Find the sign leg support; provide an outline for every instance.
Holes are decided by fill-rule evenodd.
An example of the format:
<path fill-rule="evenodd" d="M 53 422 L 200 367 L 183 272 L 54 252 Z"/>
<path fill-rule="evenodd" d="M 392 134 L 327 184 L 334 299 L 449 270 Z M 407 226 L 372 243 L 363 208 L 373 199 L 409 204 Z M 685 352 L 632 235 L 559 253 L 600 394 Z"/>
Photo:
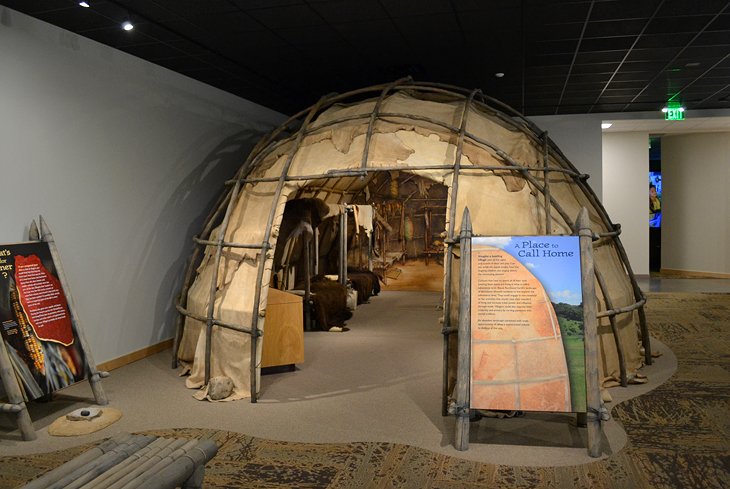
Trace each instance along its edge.
<path fill-rule="evenodd" d="M 471 247 L 472 227 L 468 208 L 465 208 L 462 219 L 462 224 L 460 238 L 460 281 L 458 337 L 458 357 L 456 391 L 456 409 L 455 448 L 460 451 L 466 451 L 469 446 L 469 425 L 470 387 L 471 353 L 470 349 L 471 337 L 470 325 L 471 315 Z"/>
<path fill-rule="evenodd" d="M 108 372 L 102 372 L 98 371 L 87 342 L 83 330 L 80 326 L 77 313 L 60 259 L 53 236 L 45 221 L 41 215 L 39 217 L 41 240 L 47 242 L 53 259 L 61 286 L 65 295 L 71 316 L 83 350 L 86 357 L 89 381 L 95 400 L 98 405 L 108 405 L 108 400 L 101 383 L 101 378 L 108 377 Z"/>
<path fill-rule="evenodd" d="M 592 238 L 593 234 L 590 225 L 587 209 L 583 206 L 576 222 L 580 239 L 582 284 L 584 302 L 583 307 L 585 351 L 587 419 L 588 450 L 590 457 L 600 457 L 602 450 L 602 438 L 601 415 L 602 404 L 598 369 L 597 330 L 598 325 Z"/>

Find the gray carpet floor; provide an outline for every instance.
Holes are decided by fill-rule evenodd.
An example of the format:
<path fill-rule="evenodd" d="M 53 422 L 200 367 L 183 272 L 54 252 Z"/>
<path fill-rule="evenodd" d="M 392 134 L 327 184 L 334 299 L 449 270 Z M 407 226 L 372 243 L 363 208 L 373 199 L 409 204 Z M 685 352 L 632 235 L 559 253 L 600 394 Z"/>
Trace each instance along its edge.
<path fill-rule="evenodd" d="M 590 462 L 585 447 L 585 430 L 576 428 L 574 416 L 565 414 L 528 414 L 522 418 L 486 419 L 472 424 L 470 450 L 458 453 L 453 447 L 454 418 L 441 416 L 441 349 L 439 293 L 383 291 L 368 304 L 359 306 L 344 333 L 309 332 L 305 334 L 305 360 L 295 371 L 262 376 L 260 399 L 257 404 L 244 401 L 217 403 L 196 401 L 175 370 L 170 369 L 170 352 L 166 351 L 113 371 L 103 384 L 113 406 L 124 413 L 119 422 L 94 434 L 71 438 L 49 437 L 46 427 L 58 417 L 92 402 L 90 390 L 86 383 L 64 389 L 50 404 L 31 403 L 30 410 L 39 438 L 31 442 L 23 442 L 8 416 L 0 416 L 0 450 L 3 455 L 16 455 L 56 450 L 91 442 L 121 432 L 193 427 L 232 431 L 268 439 L 307 442 L 364 442 L 373 441 L 403 443 L 462 458 L 497 464 L 528 465 L 570 465 Z M 649 384 L 610 389 L 615 403 L 644 393 L 665 381 L 676 368 L 676 358 L 658 341 L 653 347 L 664 354 L 643 371 L 650 379 Z M 610 421 L 605 426 L 607 456 L 620 450 L 626 442 L 626 436 L 618 422 Z"/>

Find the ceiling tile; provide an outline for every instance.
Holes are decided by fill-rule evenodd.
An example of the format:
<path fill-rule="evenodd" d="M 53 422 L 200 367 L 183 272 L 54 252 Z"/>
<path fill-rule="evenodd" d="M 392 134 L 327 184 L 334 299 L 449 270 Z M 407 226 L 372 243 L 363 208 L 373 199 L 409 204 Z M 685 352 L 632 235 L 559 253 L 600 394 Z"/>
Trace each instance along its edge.
<path fill-rule="evenodd" d="M 715 14 L 721 11 L 727 4 L 727 0 L 706 0 L 698 1 L 676 0 L 666 0 L 661 12 L 662 15 L 682 16 L 684 17 L 701 14 Z"/>
<path fill-rule="evenodd" d="M 622 36 L 637 36 L 642 30 L 646 23 L 646 19 L 624 19 L 620 20 L 600 21 L 593 21 L 588 23 L 584 34 L 585 38 L 617 37 Z"/>
<path fill-rule="evenodd" d="M 308 26 L 317 26 L 322 25 L 326 22 L 310 7 L 303 4 L 297 4 L 271 8 L 265 8 L 247 11 L 251 16 L 269 28 L 273 29 L 290 28 Z"/>
<path fill-rule="evenodd" d="M 392 17 L 407 17 L 415 15 L 432 14 L 440 14 L 453 13 L 452 3 L 447 0 L 431 0 L 427 1 L 419 0 L 382 0 L 380 3 Z"/>
<path fill-rule="evenodd" d="M 315 10 L 324 20 L 332 24 L 336 24 L 352 22 L 359 22 L 377 19 L 387 19 L 388 15 L 377 0 L 362 0 L 355 2 L 348 2 L 340 0 L 312 3 L 311 8 Z"/>
<path fill-rule="evenodd" d="M 697 15 L 673 17 L 659 17 L 654 19 L 647 28 L 646 34 L 664 34 L 687 33 L 697 32 L 707 25 L 713 16 Z"/>

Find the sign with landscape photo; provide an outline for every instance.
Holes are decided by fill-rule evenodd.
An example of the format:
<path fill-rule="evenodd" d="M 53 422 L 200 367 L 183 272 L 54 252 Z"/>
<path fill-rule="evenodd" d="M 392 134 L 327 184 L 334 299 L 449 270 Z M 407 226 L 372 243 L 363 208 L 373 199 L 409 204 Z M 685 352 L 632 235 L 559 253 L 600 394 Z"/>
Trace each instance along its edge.
<path fill-rule="evenodd" d="M 48 242 L 30 242 L 0 246 L 0 329 L 13 369 L 24 388 L 28 399 L 36 399 L 86 378 L 86 361 L 70 311 L 54 265 Z"/>
<path fill-rule="evenodd" d="M 586 412 L 586 396 L 582 296 L 579 237 L 574 236 L 514 236 L 510 237 L 472 237 L 471 314 L 471 407 L 477 409 L 565 412 Z"/>

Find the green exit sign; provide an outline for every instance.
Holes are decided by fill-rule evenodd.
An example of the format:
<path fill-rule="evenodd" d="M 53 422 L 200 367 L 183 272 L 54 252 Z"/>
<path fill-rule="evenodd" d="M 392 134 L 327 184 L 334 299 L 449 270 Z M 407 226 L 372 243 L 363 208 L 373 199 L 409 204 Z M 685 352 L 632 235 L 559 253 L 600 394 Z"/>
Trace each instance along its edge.
<path fill-rule="evenodd" d="M 669 103 L 667 107 L 663 108 L 662 111 L 664 115 L 665 120 L 671 120 L 676 121 L 685 119 L 684 114 L 685 109 L 679 103 L 673 102 L 675 103 Z"/>
<path fill-rule="evenodd" d="M 665 112 L 665 120 L 683 120 L 685 119 L 684 115 L 684 111 L 681 107 L 679 108 L 668 108 L 667 112 Z"/>

